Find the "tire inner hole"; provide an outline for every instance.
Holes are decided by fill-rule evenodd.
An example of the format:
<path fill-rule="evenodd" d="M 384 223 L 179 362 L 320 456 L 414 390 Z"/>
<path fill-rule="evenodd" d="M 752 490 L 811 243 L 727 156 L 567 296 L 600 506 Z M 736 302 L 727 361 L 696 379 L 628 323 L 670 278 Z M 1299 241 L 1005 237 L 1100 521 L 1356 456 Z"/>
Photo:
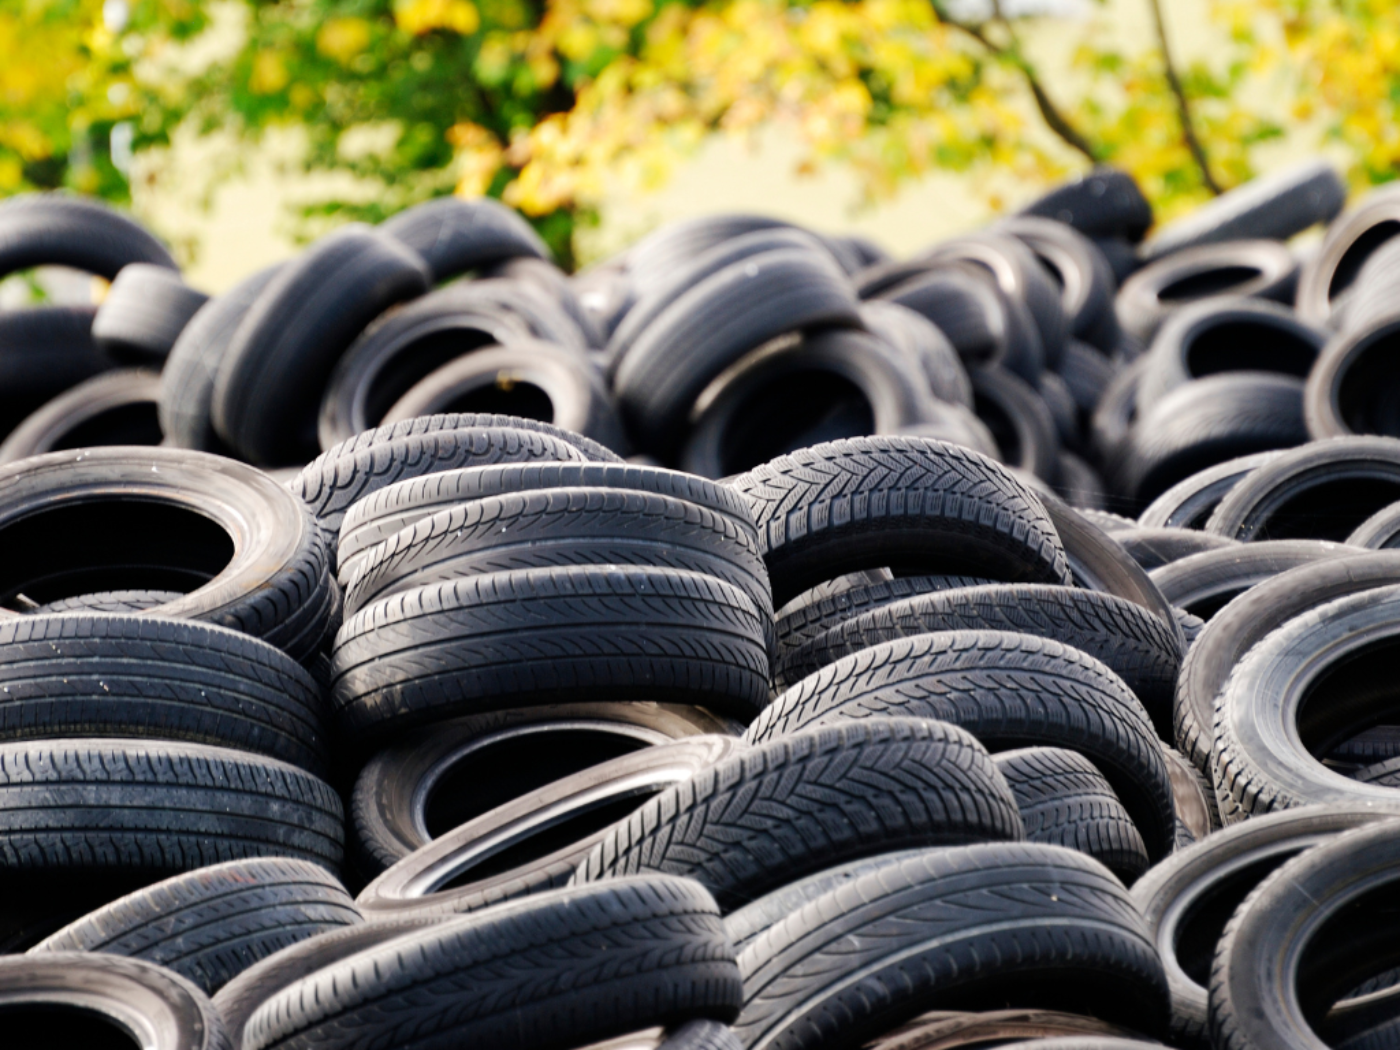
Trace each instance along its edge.
<path fill-rule="evenodd" d="M 494 376 L 481 376 L 479 385 L 461 392 L 432 410 L 436 413 L 497 413 L 551 423 L 556 419 L 553 399 L 540 387 L 527 381 L 517 380 L 506 381 Z"/>
<path fill-rule="evenodd" d="M 1305 1020 L 1317 1031 L 1328 1011 L 1344 997 L 1366 985 L 1368 980 L 1393 970 L 1400 961 L 1400 882 L 1392 880 L 1358 896 L 1330 917 L 1303 948 L 1297 971 L 1297 995 Z M 1382 1014 L 1393 1020 L 1400 1017 L 1400 1000 L 1383 1003 Z"/>
<path fill-rule="evenodd" d="M 1188 347 L 1185 355 L 1188 374 L 1195 378 L 1225 372 L 1247 370 L 1273 372 L 1306 378 L 1317 356 L 1318 348 L 1298 334 L 1276 326 L 1256 321 L 1235 321 L 1210 326 L 1197 334 Z"/>
<path fill-rule="evenodd" d="M 1263 271 L 1256 267 L 1239 265 L 1214 267 L 1199 272 L 1188 274 L 1168 284 L 1159 291 L 1157 297 L 1160 301 L 1177 303 L 1190 301 L 1224 293 L 1261 277 Z"/>
<path fill-rule="evenodd" d="M 720 476 L 738 474 L 791 451 L 832 440 L 873 434 L 875 427 L 874 410 L 865 392 L 852 380 L 827 370 L 806 370 L 785 373 L 748 391 L 725 409 L 727 417 L 719 443 Z"/>
<path fill-rule="evenodd" d="M 1327 668 L 1307 686 L 1300 701 L 1296 718 L 1299 737 L 1306 750 L 1319 760 L 1327 756 L 1340 746 L 1375 726 L 1400 722 L 1400 682 L 1395 675 L 1396 660 L 1400 657 L 1400 638 L 1384 640 L 1362 648 Z"/>
<path fill-rule="evenodd" d="M 1392 323 L 1381 327 L 1360 346 L 1337 386 L 1337 407 L 1343 422 L 1352 433 L 1400 437 L 1400 325 Z"/>
<path fill-rule="evenodd" d="M 1309 538 L 1342 542 L 1363 522 L 1376 512 L 1400 499 L 1400 478 L 1342 477 L 1306 487 L 1273 509 L 1254 539 L 1286 539 Z"/>
<path fill-rule="evenodd" d="M 1216 948 L 1228 922 L 1244 899 L 1271 873 L 1298 854 L 1301 850 L 1289 848 L 1264 858 L 1214 882 L 1183 914 L 1177 925 L 1174 947 L 1175 956 L 1181 968 L 1192 981 L 1203 987 L 1208 986 L 1212 963 Z"/>
<path fill-rule="evenodd" d="M 126 498 L 77 501 L 37 511 L 0 529 L 0 545 L 24 555 L 6 559 L 0 570 L 0 605 L 21 612 L 29 606 L 15 600 L 21 595 L 38 604 L 104 591 L 125 590 L 159 590 L 190 593 L 220 573 L 232 561 L 235 551 L 232 539 L 220 525 L 200 513 L 172 504 Z"/>
<path fill-rule="evenodd" d="M 25 1004 L 0 1007 L 0 1032 L 4 1032 L 4 1045 L 11 1050 L 121 1050 L 141 1050 L 141 1043 L 122 1026 L 98 1012 L 77 1007 L 55 1004 Z"/>
<path fill-rule="evenodd" d="M 1005 463 L 1016 466 L 1028 466 L 1023 461 L 1023 445 L 1017 423 L 1001 402 L 974 391 L 974 411 L 991 432 L 997 447 L 1001 452 Z"/>
<path fill-rule="evenodd" d="M 1376 224 L 1355 240 L 1342 256 L 1337 265 L 1328 287 L 1328 299 L 1334 299 L 1352 285 L 1364 265 L 1379 247 L 1400 233 L 1400 221 L 1388 220 Z"/>
<path fill-rule="evenodd" d="M 56 451 L 103 446 L 156 446 L 162 442 L 163 436 L 158 416 L 157 405 L 155 401 L 141 401 L 116 406 L 93 416 L 64 432 L 51 446 L 49 450 Z"/>
<path fill-rule="evenodd" d="M 459 325 L 435 331 L 405 343 L 392 350 L 371 382 L 365 400 L 366 417 L 371 426 L 377 424 L 400 397 L 425 377 L 445 364 L 474 350 L 494 344 L 498 341 L 497 336 L 480 328 L 467 325 Z"/>

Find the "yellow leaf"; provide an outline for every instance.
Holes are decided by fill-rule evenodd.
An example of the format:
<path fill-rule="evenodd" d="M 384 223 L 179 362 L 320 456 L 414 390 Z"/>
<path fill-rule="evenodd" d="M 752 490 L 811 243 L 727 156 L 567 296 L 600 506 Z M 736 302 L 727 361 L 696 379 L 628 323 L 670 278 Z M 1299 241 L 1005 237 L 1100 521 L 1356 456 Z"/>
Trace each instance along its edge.
<path fill-rule="evenodd" d="M 371 38 L 370 24 L 362 18 L 346 17 L 335 17 L 324 22 L 317 34 L 316 46 L 319 53 L 336 61 L 343 65 L 347 64 L 369 46 Z"/>
<path fill-rule="evenodd" d="M 476 7 L 468 0 L 409 0 L 395 6 L 395 20 L 399 28 L 414 35 L 422 35 L 435 30 L 446 30 L 462 35 L 473 35 L 480 26 L 480 16 Z"/>
<path fill-rule="evenodd" d="M 290 77 L 284 58 L 280 53 L 272 50 L 262 50 L 255 54 L 248 85 L 249 90 L 256 94 L 273 94 L 281 91 L 288 84 Z"/>

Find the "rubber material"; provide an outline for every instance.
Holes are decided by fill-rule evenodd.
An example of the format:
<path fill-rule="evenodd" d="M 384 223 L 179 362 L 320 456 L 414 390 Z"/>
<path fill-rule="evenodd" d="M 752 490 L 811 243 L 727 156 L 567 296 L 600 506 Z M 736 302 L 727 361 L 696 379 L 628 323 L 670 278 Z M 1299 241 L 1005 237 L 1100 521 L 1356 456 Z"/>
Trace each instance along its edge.
<path fill-rule="evenodd" d="M 58 193 L 35 193 L 13 197 L 0 205 L 0 276 L 42 265 L 61 265 L 83 270 L 112 281 L 127 264 L 143 262 L 175 270 L 179 269 L 165 247 L 132 219 L 97 201 Z"/>
<path fill-rule="evenodd" d="M 1345 545 L 1312 540 L 1280 540 L 1231 545 L 1180 559 L 1153 571 L 1153 580 L 1172 603 L 1207 620 L 1232 600 L 1252 587 L 1289 570 L 1323 560 L 1358 553 Z"/>
<path fill-rule="evenodd" d="M 135 263 L 123 268 L 113 282 L 94 319 L 92 334 L 97 345 L 115 359 L 135 364 L 158 367 L 169 353 L 180 333 L 193 316 L 208 300 L 209 296 L 185 284 L 176 273 L 167 267 L 145 263 Z"/>
<path fill-rule="evenodd" d="M 103 446 L 156 446 L 163 442 L 157 410 L 162 382 L 157 372 L 143 369 L 123 369 L 103 373 L 76 385 L 47 403 L 20 423 L 0 445 L 0 462 L 6 463 L 54 451 Z"/>
<path fill-rule="evenodd" d="M 1079 175 L 1034 201 L 1024 209 L 1024 213 L 1056 220 L 1070 226 L 1091 238 L 1122 238 L 1134 243 L 1141 241 L 1154 221 L 1151 206 L 1131 175 L 1119 169 L 1101 165 Z"/>
<path fill-rule="evenodd" d="M 1281 450 L 1273 450 L 1233 459 L 1198 472 L 1173 486 L 1151 503 L 1137 519 L 1142 527 L 1203 529 L 1220 500 L 1248 473 L 1283 454 Z"/>
<path fill-rule="evenodd" d="M 521 256 L 547 259 L 549 254 L 544 242 L 529 224 L 514 210 L 486 197 L 468 200 L 448 195 L 405 210 L 379 225 L 379 231 L 396 239 L 422 256 L 431 271 L 434 283 L 501 260 Z"/>
<path fill-rule="evenodd" d="M 1235 542 L 1223 537 L 1188 529 L 1139 527 L 1114 533 L 1113 537 L 1143 569 L 1149 572 L 1197 554 L 1238 546 Z"/>

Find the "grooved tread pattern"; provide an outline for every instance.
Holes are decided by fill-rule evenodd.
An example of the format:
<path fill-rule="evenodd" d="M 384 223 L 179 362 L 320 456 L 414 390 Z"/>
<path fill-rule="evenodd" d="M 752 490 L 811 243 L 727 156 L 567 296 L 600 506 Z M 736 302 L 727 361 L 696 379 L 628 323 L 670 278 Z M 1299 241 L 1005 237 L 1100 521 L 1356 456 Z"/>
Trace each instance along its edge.
<path fill-rule="evenodd" d="M 1022 825 L 1012 796 L 981 744 L 957 727 L 929 720 L 874 719 L 831 725 L 765 743 L 700 772 L 650 800 L 611 831 L 579 864 L 575 883 L 655 871 L 695 878 L 708 888 L 724 910 L 732 910 L 785 883 L 840 862 L 913 847 L 1022 838 Z"/>
<path fill-rule="evenodd" d="M 862 649 L 901 637 L 945 631 L 1002 631 L 1044 637 L 1078 649 L 1101 661 L 1123 680 L 1162 726 L 1170 727 L 1171 700 L 1181 659 L 1174 635 L 1163 621 L 1138 604 L 1106 593 L 1046 585 L 1021 584 L 985 586 L 923 594 L 870 611 L 823 634 L 795 652 L 774 670 L 779 689 Z"/>
<path fill-rule="evenodd" d="M 140 871 L 184 871 L 242 857 L 282 856 L 311 860 L 335 872 L 342 858 L 343 817 L 340 799 L 328 784 L 287 764 L 231 750 L 200 745 L 105 739 L 66 740 L 0 744 L 0 871 L 25 872 L 132 869 Z"/>
<path fill-rule="evenodd" d="M 75 612 L 106 613 L 121 613 L 142 612 L 181 598 L 182 592 L 147 590 L 122 590 L 89 593 L 47 603 L 32 611 L 36 615 Z"/>
<path fill-rule="evenodd" d="M 419 588 L 376 602 L 348 619 L 337 636 L 332 662 L 334 702 L 345 728 L 358 733 L 391 723 L 397 727 L 453 716 L 558 701 L 638 699 L 694 703 L 751 719 L 768 701 L 767 618 L 741 590 L 706 575 L 658 568 L 570 567 L 487 574 Z"/>
<path fill-rule="evenodd" d="M 35 946 L 30 952 L 91 951 L 140 958 L 172 969 L 210 995 L 252 964 L 288 946 L 325 931 L 364 921 L 345 889 L 321 865 L 284 858 L 258 858 L 224 863 L 177 876 L 119 899 L 65 927 Z"/>
<path fill-rule="evenodd" d="M 1151 937 L 1125 890 L 1103 866 L 1080 854 L 1039 843 L 998 844 L 925 851 L 845 883 L 803 906 L 747 945 L 738 958 L 744 977 L 745 1005 L 734 1028 L 748 1050 L 853 1050 L 894 1027 L 932 1009 L 974 1009 L 986 1001 L 1075 1009 L 1152 1031 L 1166 1019 L 1167 979 Z M 1030 1003 L 1037 981 L 1048 977 L 1064 986 L 1055 1003 Z"/>
<path fill-rule="evenodd" d="M 652 877 L 550 892 L 440 924 L 363 951 L 297 981 L 264 1003 L 244 1026 L 244 1050 L 355 1050 L 479 1046 L 502 1050 L 561 1050 L 642 1029 L 697 1019 L 732 1021 L 742 997 L 739 973 L 714 902 L 696 883 L 681 879 Z"/>
<path fill-rule="evenodd" d="M 0 622 L 0 740 L 95 736 L 181 740 L 266 754 L 319 774 L 328 761 L 327 705 L 314 679 L 285 653 L 257 639 L 199 622 L 129 614 L 69 614 L 28 616 Z"/>
<path fill-rule="evenodd" d="M 870 647 L 830 665 L 781 694 L 748 729 L 744 739 L 756 743 L 822 723 L 866 718 L 903 717 L 934 718 L 962 726 L 993 750 L 1045 745 L 1065 748 L 1086 755 L 1109 780 L 1140 831 L 1154 861 L 1172 851 L 1175 806 L 1167 766 L 1146 710 L 1110 669 L 1085 653 L 1051 640 L 1006 632 L 962 631 L 920 635 Z"/>
<path fill-rule="evenodd" d="M 843 573 L 881 566 L 933 573 L 957 573 L 1020 581 L 1072 584 L 1072 577 L 1057 532 L 1039 499 L 1006 469 L 977 453 L 925 438 L 887 437 L 844 439 L 785 454 L 731 482 L 749 501 L 772 580 L 775 605 L 780 606 L 806 589 Z"/>
<path fill-rule="evenodd" d="M 1011 789 L 1022 817 L 1027 841 L 1058 845 L 1092 856 L 1129 883 L 1146 871 L 1150 863 L 1142 837 L 1111 786 L 1089 760 L 1075 752 L 1057 748 L 1033 748 L 1001 753 L 993 758 Z"/>

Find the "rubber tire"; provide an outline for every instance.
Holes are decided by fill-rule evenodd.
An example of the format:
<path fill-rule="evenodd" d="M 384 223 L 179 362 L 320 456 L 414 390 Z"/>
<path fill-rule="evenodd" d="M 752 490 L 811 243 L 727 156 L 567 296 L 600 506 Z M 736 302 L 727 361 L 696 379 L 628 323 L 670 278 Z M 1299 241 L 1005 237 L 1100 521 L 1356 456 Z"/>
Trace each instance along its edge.
<path fill-rule="evenodd" d="M 654 875 L 556 891 L 412 932 L 327 966 L 277 993 L 254 1012 L 245 1026 L 244 1050 L 296 1050 L 350 1040 L 377 1041 L 405 1050 L 452 1045 L 488 1046 L 502 1050 L 560 1050 L 649 1027 L 703 1018 L 732 1021 L 742 997 L 739 973 L 713 899 L 692 881 Z"/>
<path fill-rule="evenodd" d="M 1081 432 L 1087 434 L 1089 430 L 1089 422 L 1113 379 L 1116 369 L 1107 357 L 1076 339 L 1072 339 L 1067 342 L 1064 356 L 1060 363 L 1057 373 L 1072 397 L 1079 414 Z"/>
<path fill-rule="evenodd" d="M 1004 219 L 995 229 L 1011 234 L 1026 243 L 1060 289 L 1061 304 L 1069 335 L 1108 353 L 1115 347 L 1121 334 L 1114 307 L 1117 283 L 1107 259 L 1091 239 L 1063 221 L 1027 215 Z M 1064 365 L 1063 350 L 1055 366 L 1058 372 Z"/>
<path fill-rule="evenodd" d="M 954 346 L 945 334 L 924 316 L 900 304 L 877 299 L 861 303 L 860 309 L 861 319 L 866 328 L 880 339 L 918 361 L 934 396 L 941 401 L 959 405 L 971 409 L 973 402 L 970 380 Z"/>
<path fill-rule="evenodd" d="M 176 263 L 162 244 L 132 219 L 95 200 L 58 193 L 37 193 L 14 196 L 0 205 L 0 277 L 41 265 L 60 265 L 82 270 L 112 281 L 125 266 L 139 261 L 178 271 Z"/>
<path fill-rule="evenodd" d="M 79 951 L 138 958 L 164 967 L 191 981 L 209 996 L 253 964 L 290 945 L 332 929 L 362 923 L 362 916 L 343 887 L 318 864 L 282 858 L 258 858 L 230 861 L 170 878 L 120 899 L 62 929 L 31 949 L 29 955 Z"/>
<path fill-rule="evenodd" d="M 1151 1031 L 1165 1027 L 1167 983 L 1151 939 L 1120 883 L 1100 864 L 1075 852 L 1037 843 L 1015 843 L 930 851 L 869 873 L 814 900 L 744 949 L 738 960 L 745 979 L 745 1004 L 735 1028 L 748 1050 L 851 1050 L 928 1009 L 1022 1006 L 1080 1010 Z"/>
<path fill-rule="evenodd" d="M 130 446 L 156 446 L 162 442 L 158 413 L 160 378 L 158 373 L 142 369 L 123 369 L 103 373 L 76 385 L 47 403 L 20 423 L 0 444 L 0 463 L 8 463 L 54 451 L 115 445 Z"/>
<path fill-rule="evenodd" d="M 1218 504 L 1239 481 L 1256 468 L 1274 460 L 1283 454 L 1283 450 L 1272 450 L 1233 459 L 1198 472 L 1173 486 L 1151 503 L 1138 518 L 1139 526 L 1151 528 L 1172 528 L 1203 529 Z"/>
<path fill-rule="evenodd" d="M 124 267 L 113 282 L 95 316 L 92 329 L 94 342 L 113 359 L 139 365 L 159 366 L 166 358 L 182 330 L 198 310 L 209 300 L 209 296 L 185 284 L 178 274 L 166 267 L 144 263 L 135 263 Z"/>
<path fill-rule="evenodd" d="M 6 434 L 33 412 L 71 387 L 114 367 L 113 362 L 98 350 L 90 334 L 96 308 L 89 306 L 40 306 L 17 310 L 0 312 L 0 434 Z"/>
<path fill-rule="evenodd" d="M 332 662 L 335 705 L 344 730 L 362 741 L 383 744 L 386 733 L 451 716 L 555 702 L 639 700 L 697 704 L 748 721 L 768 700 L 767 634 L 771 624 L 742 591 L 707 575 L 654 568 L 569 567 L 526 570 L 465 578 L 397 595 L 348 619 L 338 635 Z"/>
<path fill-rule="evenodd" d="M 1372 325 L 1339 333 L 1329 341 L 1308 379 L 1305 403 L 1305 412 L 1309 433 L 1317 440 L 1356 434 L 1376 434 L 1400 438 L 1400 423 L 1393 363 L 1397 337 L 1400 333 L 1400 317 L 1390 316 Z"/>
<path fill-rule="evenodd" d="M 1240 594 L 1272 577 L 1304 565 L 1358 553 L 1345 545 L 1312 540 L 1282 540 L 1230 545 L 1174 561 L 1153 571 L 1153 580 L 1173 604 L 1207 620 Z"/>
<path fill-rule="evenodd" d="M 1144 570 L 1150 572 L 1197 554 L 1240 546 L 1236 542 L 1223 537 L 1188 529 L 1138 527 L 1117 532 L 1112 536 Z M 1163 594 L 1175 605 L 1182 604 Z"/>
<path fill-rule="evenodd" d="M 890 567 L 902 575 L 950 573 L 1065 584 L 1071 579 L 1062 547 L 1040 500 L 1019 480 L 986 458 L 953 446 L 918 438 L 882 437 L 839 440 L 782 456 L 734 480 L 731 485 L 749 500 L 777 607 L 827 579 L 864 568 Z"/>
<path fill-rule="evenodd" d="M 1303 265 L 1296 300 L 1298 314 L 1305 322 L 1320 326 L 1328 324 L 1334 312 L 1343 302 L 1365 263 L 1376 249 L 1400 232 L 1400 194 L 1393 186 L 1383 186 L 1371 190 L 1350 209 L 1330 225 L 1320 247 Z"/>
<path fill-rule="evenodd" d="M 549 250 L 535 230 L 515 211 L 488 197 L 467 200 L 456 196 L 445 196 L 405 209 L 379 225 L 378 230 L 402 243 L 422 257 L 431 272 L 434 284 L 489 264 L 516 257 L 549 258 Z"/>
<path fill-rule="evenodd" d="M 1124 885 L 1131 886 L 1151 865 L 1140 833 L 1109 784 L 1093 764 L 1077 752 L 1056 748 L 1032 748 L 1001 752 L 993 760 L 1011 788 L 1024 824 L 1026 841 L 1061 846 L 1091 856 L 1113 872 Z"/>
<path fill-rule="evenodd" d="M 31 611 L 36 615 L 83 612 L 102 613 L 132 613 L 145 612 L 183 597 L 181 592 L 144 590 L 127 590 L 121 591 L 96 592 L 48 603 Z"/>
<path fill-rule="evenodd" d="M 1034 201 L 1023 209 L 1023 214 L 1039 216 L 1064 223 L 1093 239 L 1120 238 L 1133 243 L 1141 241 L 1153 223 L 1152 208 L 1133 177 L 1125 171 L 1107 166 L 1098 166 L 1072 178 Z"/>
<path fill-rule="evenodd" d="M 1131 1034 L 1128 1030 L 1090 1017 L 1047 1010 L 990 1010 L 977 1012 L 931 1011 L 869 1044 L 870 1050 L 966 1050 L 991 1044 L 1018 1048 L 1068 1040 L 1060 1050 L 1133 1050 L 1159 1044 L 1128 1042 L 1115 1038 L 1116 1033 L 1126 1037 Z M 1018 1041 L 1006 1044 L 1006 1038 Z"/>
<path fill-rule="evenodd" d="M 1021 470 L 1053 483 L 1057 478 L 1057 458 L 1060 448 L 1060 439 L 1054 418 L 1045 400 L 1037 391 L 1014 374 L 1002 368 L 973 368 L 970 373 L 974 394 L 974 410 L 993 435 L 1004 462 L 1010 469 Z"/>
<path fill-rule="evenodd" d="M 878 645 L 837 662 L 777 697 L 746 731 L 744 739 L 756 744 L 818 725 L 872 717 L 931 718 L 962 726 L 994 752 L 1032 746 L 1062 747 L 1084 754 L 1105 775 L 1134 819 L 1154 862 L 1172 851 L 1174 840 L 1173 794 L 1169 772 L 1147 711 L 1116 675 L 1094 658 L 1057 642 L 1026 635 L 986 631 L 920 635 Z"/>
<path fill-rule="evenodd" d="M 319 405 L 338 359 L 367 325 L 387 308 L 428 291 L 430 274 L 419 256 L 391 238 L 354 223 L 331 234 L 278 271 L 257 296 L 230 339 L 217 372 L 211 406 L 213 425 L 222 439 L 253 463 L 277 466 L 304 463 L 320 451 L 316 430 Z"/>
<path fill-rule="evenodd" d="M 624 253 L 627 268 L 641 295 L 646 295 L 660 282 L 670 281 L 679 269 L 722 243 L 759 231 L 787 231 L 806 232 L 785 221 L 767 216 L 730 213 L 721 213 L 697 217 L 668 224 L 637 241 Z"/>
<path fill-rule="evenodd" d="M 1110 470 L 1122 455 L 1137 417 L 1136 391 L 1147 361 L 1139 356 L 1136 360 L 1124 362 L 1105 389 L 1090 417 L 1089 443 L 1103 469 Z"/>

